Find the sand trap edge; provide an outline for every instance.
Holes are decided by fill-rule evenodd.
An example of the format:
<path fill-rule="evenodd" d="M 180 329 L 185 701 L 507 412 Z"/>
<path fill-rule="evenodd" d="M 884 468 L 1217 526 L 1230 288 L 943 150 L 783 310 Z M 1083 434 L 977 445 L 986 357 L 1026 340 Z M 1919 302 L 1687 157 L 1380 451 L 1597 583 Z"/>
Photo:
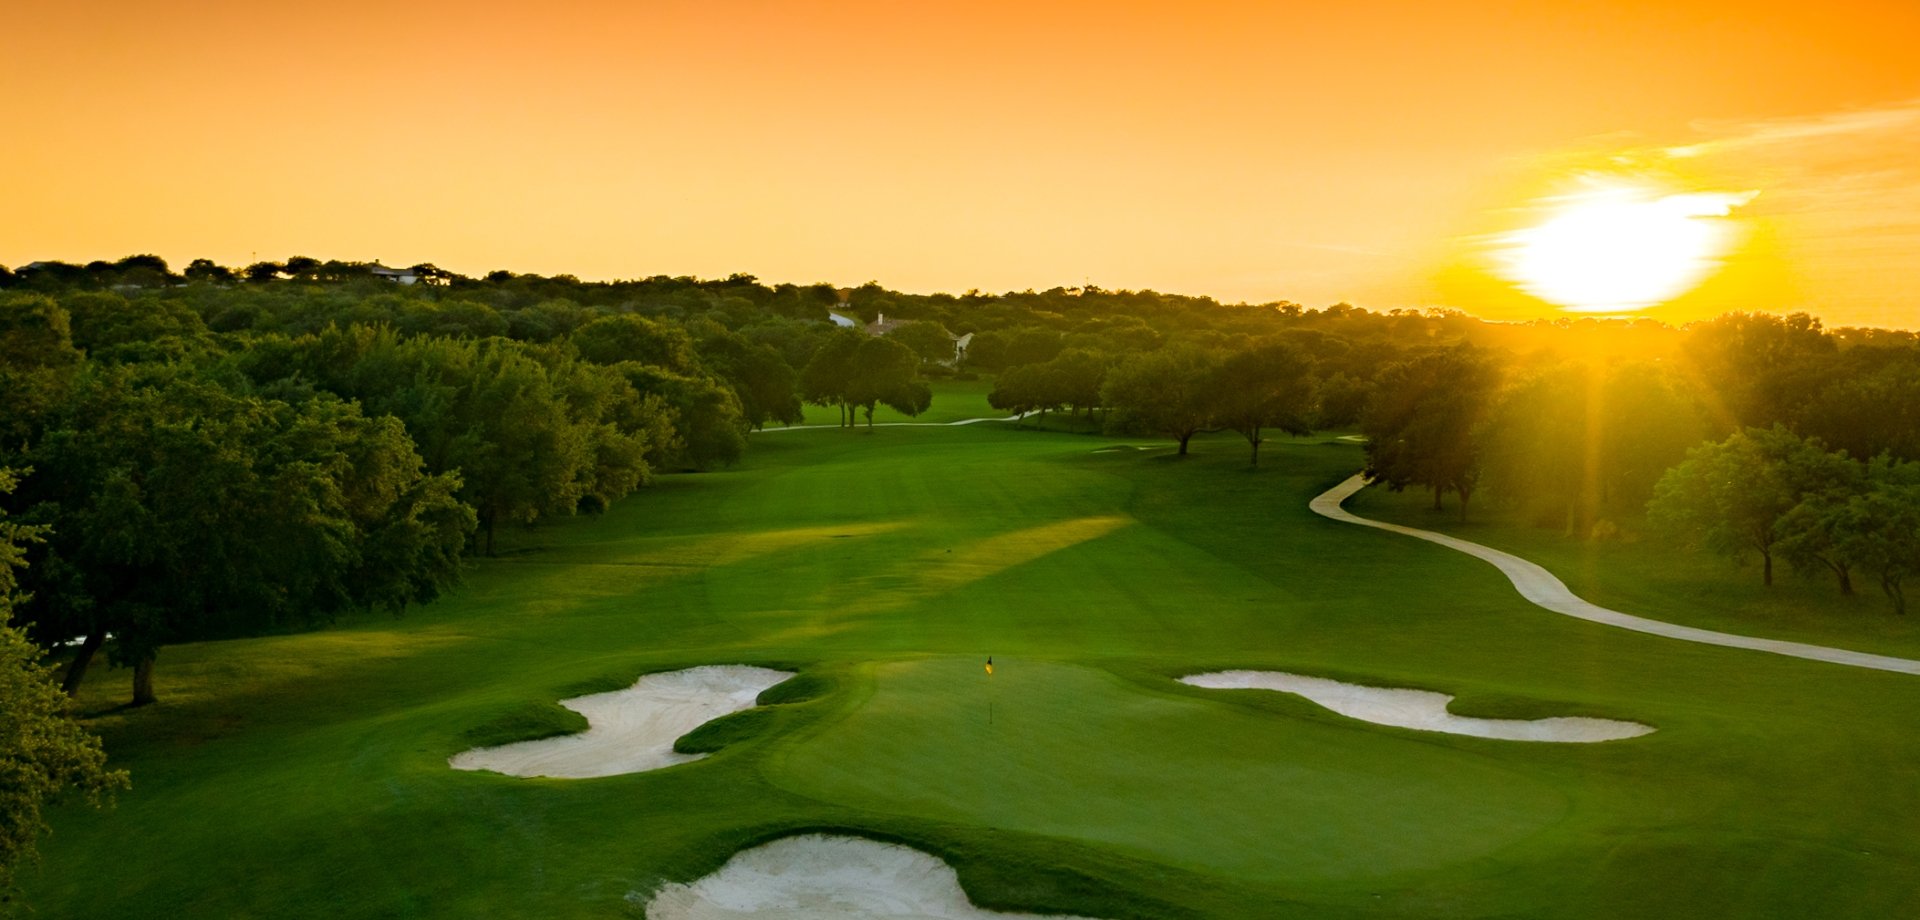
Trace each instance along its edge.
<path fill-rule="evenodd" d="M 1204 689 L 1261 689 L 1301 696 L 1344 717 L 1386 726 L 1499 740 L 1553 743 L 1596 743 L 1636 738 L 1656 731 L 1656 727 L 1637 722 L 1586 717 L 1551 717 L 1531 720 L 1478 718 L 1453 714 L 1447 707 L 1454 698 L 1451 694 L 1405 688 L 1374 687 L 1280 671 L 1230 670 L 1191 674 L 1177 679 L 1180 683 Z"/>
<path fill-rule="evenodd" d="M 559 704 L 588 718 L 589 729 L 578 733 L 469 749 L 448 758 L 448 766 L 458 770 L 494 772 L 524 778 L 586 779 L 645 772 L 702 759 L 708 754 L 682 754 L 672 750 L 677 739 L 712 721 L 756 707 L 758 695 L 798 674 L 749 665 L 703 665 L 679 670 L 644 674 L 626 689 L 562 699 Z"/>
<path fill-rule="evenodd" d="M 991 911 L 974 905 L 959 884 L 957 872 L 940 857 L 908 845 L 846 834 L 808 832 L 780 838 L 735 852 L 719 869 L 691 882 L 665 884 L 645 898 L 646 920 L 737 920 L 748 917 L 787 918 L 791 920 L 887 920 L 904 917 L 934 920 L 1094 920 L 1098 918 Z M 635 892 L 628 900 L 637 902 L 642 896 Z"/>

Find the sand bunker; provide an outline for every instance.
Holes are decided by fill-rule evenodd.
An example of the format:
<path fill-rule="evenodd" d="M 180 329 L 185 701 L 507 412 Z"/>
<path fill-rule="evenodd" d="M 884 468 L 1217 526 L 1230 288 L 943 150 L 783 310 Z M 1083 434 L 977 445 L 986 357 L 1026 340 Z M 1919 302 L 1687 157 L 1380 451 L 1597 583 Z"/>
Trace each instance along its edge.
<path fill-rule="evenodd" d="M 1654 731 L 1653 727 L 1633 722 L 1581 717 L 1558 717 L 1533 720 L 1484 719 L 1458 716 L 1446 711 L 1452 695 L 1422 690 L 1368 687 L 1283 672 L 1236 670 L 1193 675 L 1179 679 L 1185 684 L 1212 689 L 1263 689 L 1297 694 L 1339 714 L 1356 719 L 1397 727 L 1517 741 L 1591 743 L 1636 737 Z"/>
<path fill-rule="evenodd" d="M 940 859 L 908 847 L 859 838 L 816 834 L 785 838 L 738 853 L 714 873 L 689 884 L 671 884 L 660 890 L 646 906 L 647 920 L 731 920 L 750 917 L 775 917 L 808 920 L 982 920 L 986 918 L 1040 918 L 1034 914 L 993 912 L 972 906 L 959 884 L 956 873 Z M 1053 920 L 1089 920 L 1084 918 L 1048 916 Z"/>
<path fill-rule="evenodd" d="M 753 707 L 759 693 L 794 676 L 791 672 L 744 666 L 706 666 L 643 676 L 629 689 L 562 700 L 560 704 L 586 717 L 590 729 L 578 734 L 470 750 L 449 759 L 455 769 L 492 771 L 522 777 L 590 778 L 648 771 L 703 758 L 706 754 L 680 754 L 671 750 L 675 740 L 706 722 Z"/>

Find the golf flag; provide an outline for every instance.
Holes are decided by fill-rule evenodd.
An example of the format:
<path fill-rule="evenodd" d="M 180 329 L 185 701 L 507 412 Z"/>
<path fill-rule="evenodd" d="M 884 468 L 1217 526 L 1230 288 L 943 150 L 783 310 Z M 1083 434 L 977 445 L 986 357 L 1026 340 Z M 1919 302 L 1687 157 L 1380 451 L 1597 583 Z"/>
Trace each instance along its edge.
<path fill-rule="evenodd" d="M 993 673 L 993 665 L 991 656 L 990 655 L 985 664 L 985 673 L 990 677 Z"/>

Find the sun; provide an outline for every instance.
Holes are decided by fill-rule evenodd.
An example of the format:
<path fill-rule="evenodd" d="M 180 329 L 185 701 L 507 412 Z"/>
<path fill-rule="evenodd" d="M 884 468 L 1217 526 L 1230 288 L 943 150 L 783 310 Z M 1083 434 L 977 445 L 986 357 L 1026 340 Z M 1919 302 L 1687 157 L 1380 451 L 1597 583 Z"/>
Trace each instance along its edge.
<path fill-rule="evenodd" d="M 1654 186 L 1608 182 L 1574 195 L 1550 200 L 1550 214 L 1537 225 L 1497 237 L 1493 254 L 1499 275 L 1526 292 L 1575 313 L 1627 313 L 1669 301 L 1689 291 L 1718 269 L 1735 239 L 1735 225 L 1727 216 L 1754 197 L 1755 192 L 1700 192 L 1672 194 Z"/>

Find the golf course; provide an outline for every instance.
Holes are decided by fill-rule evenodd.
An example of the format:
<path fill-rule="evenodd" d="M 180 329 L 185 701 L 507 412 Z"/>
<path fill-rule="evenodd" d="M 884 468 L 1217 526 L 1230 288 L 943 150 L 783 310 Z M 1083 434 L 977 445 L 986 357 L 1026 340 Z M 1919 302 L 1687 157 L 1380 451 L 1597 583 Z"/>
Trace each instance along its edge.
<path fill-rule="evenodd" d="M 1493 565 L 1440 545 L 1321 517 L 1308 504 L 1366 463 L 1353 438 L 1271 436 L 1253 469 L 1236 434 L 1199 435 L 1184 458 L 1169 441 L 1071 433 L 997 419 L 982 381 L 939 381 L 932 407 L 909 427 L 837 428 L 834 408 L 809 407 L 805 428 L 759 431 L 737 467 L 667 476 L 604 513 L 500 530 L 496 556 L 472 559 L 457 590 L 400 614 L 358 613 L 322 630 L 166 647 L 156 705 L 124 710 L 121 671 L 88 682 L 79 705 L 133 785 L 106 811 L 62 804 L 21 887 L 39 917 L 264 918 L 617 918 L 646 916 L 657 892 L 713 874 L 741 851 L 800 835 L 856 837 L 911 847 L 951 865 L 969 900 L 987 910 L 1113 918 L 1892 917 L 1920 915 L 1919 676 L 1679 640 L 1556 614 L 1527 601 Z M 1345 503 L 1355 515 L 1455 533 L 1544 565 L 1588 601 L 1656 621 L 1898 657 L 1920 657 L 1920 629 L 1794 585 L 1749 617 L 1738 598 L 1761 588 L 1717 561 L 1663 563 L 1649 544 L 1594 544 L 1426 511 L 1424 496 L 1372 488 Z M 748 707 L 683 734 L 669 766 L 586 779 L 452 767 L 462 752 L 586 731 L 564 700 L 632 688 L 643 676 L 725 664 L 785 672 Z M 1451 695 L 1450 713 L 1474 720 L 1611 719 L 1651 730 L 1588 744 L 1511 740 L 1386 725 L 1338 714 L 1295 693 L 1187 685 L 1181 678 L 1218 671 L 1257 671 Z"/>

